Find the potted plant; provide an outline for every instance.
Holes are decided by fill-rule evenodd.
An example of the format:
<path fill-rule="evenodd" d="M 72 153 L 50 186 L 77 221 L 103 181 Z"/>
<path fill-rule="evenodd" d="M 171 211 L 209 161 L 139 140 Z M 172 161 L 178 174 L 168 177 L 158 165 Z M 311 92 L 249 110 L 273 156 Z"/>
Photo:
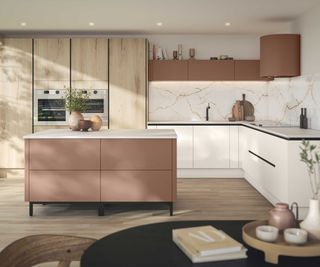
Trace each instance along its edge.
<path fill-rule="evenodd" d="M 86 110 L 86 105 L 88 98 L 89 100 L 89 96 L 87 93 L 83 93 L 82 90 L 75 89 L 69 88 L 71 89 L 67 90 L 64 96 L 65 102 L 65 108 L 71 113 L 68 121 L 70 129 L 74 131 L 78 131 L 80 130 L 79 125 L 79 120 L 83 120 L 84 119 L 82 114 L 80 114 Z"/>
<path fill-rule="evenodd" d="M 319 203 L 320 195 L 320 151 L 316 145 L 312 144 L 308 141 L 302 140 L 302 146 L 300 146 L 300 157 L 301 161 L 305 163 L 307 167 L 309 179 L 310 184 L 313 197 L 310 199 L 309 210 L 307 216 L 304 221 L 300 222 L 300 227 L 306 230 L 311 238 L 320 240 L 320 207 Z"/>

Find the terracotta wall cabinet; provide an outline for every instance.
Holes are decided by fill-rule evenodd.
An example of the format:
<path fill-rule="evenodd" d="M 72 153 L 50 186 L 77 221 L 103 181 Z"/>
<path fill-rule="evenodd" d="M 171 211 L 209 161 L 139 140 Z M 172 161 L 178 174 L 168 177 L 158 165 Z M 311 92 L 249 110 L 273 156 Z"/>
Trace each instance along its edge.
<path fill-rule="evenodd" d="M 213 81 L 218 80 L 225 81 L 234 80 L 234 61 L 228 60 L 221 61 L 209 60 L 190 60 L 188 66 L 189 64 L 188 73 L 188 79 L 195 81 Z"/>
<path fill-rule="evenodd" d="M 247 81 L 266 80 L 260 77 L 260 60 L 181 60 L 183 61 L 175 60 L 149 60 L 149 81 L 235 81 Z"/>

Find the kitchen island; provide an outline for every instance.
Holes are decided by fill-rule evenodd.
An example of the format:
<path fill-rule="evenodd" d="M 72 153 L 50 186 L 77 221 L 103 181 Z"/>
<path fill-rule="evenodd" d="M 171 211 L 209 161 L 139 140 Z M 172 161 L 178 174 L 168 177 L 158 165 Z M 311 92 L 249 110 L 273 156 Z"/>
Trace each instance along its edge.
<path fill-rule="evenodd" d="M 169 204 L 171 216 L 173 212 L 173 203 L 176 199 L 177 183 L 176 176 L 176 134 L 174 130 L 166 129 L 124 130 L 109 130 L 94 132 L 74 132 L 67 129 L 56 129 L 36 133 L 24 136 L 25 142 L 25 201 L 29 202 L 29 215 L 33 216 L 33 204 L 87 202 L 96 203 L 100 215 L 104 215 L 104 203 L 152 202 L 163 202 Z"/>

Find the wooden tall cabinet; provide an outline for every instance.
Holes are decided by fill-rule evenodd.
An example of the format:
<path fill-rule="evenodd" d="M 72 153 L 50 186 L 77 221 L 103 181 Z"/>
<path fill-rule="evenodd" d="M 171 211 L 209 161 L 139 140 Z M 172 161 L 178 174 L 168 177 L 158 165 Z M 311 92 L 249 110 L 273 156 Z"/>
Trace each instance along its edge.
<path fill-rule="evenodd" d="M 109 129 L 146 129 L 147 107 L 147 40 L 140 38 L 130 38 L 122 39 L 110 39 L 109 42 L 109 88 Z"/>
<path fill-rule="evenodd" d="M 5 173 L 10 169 L 24 169 L 24 147 L 23 136 L 32 132 L 32 39 L 5 38 L 7 39 L 0 39 L 0 154 L 0 173 Z"/>
<path fill-rule="evenodd" d="M 66 38 L 50 38 L 46 39 L 34 39 L 34 89 L 61 89 L 70 87 L 70 39 Z"/>
<path fill-rule="evenodd" d="M 83 89 L 108 89 L 108 38 L 71 38 L 71 84 L 72 88 Z"/>

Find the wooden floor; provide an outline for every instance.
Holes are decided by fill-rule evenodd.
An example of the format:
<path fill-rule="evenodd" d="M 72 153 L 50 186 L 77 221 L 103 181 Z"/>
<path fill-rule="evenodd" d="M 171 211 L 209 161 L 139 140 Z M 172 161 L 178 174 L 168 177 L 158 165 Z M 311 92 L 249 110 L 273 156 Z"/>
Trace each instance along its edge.
<path fill-rule="evenodd" d="M 28 235 L 46 233 L 67 234 L 100 238 L 113 232 L 130 227 L 145 224 L 173 220 L 220 220 L 265 219 L 271 204 L 243 179 L 178 179 L 178 199 L 175 205 L 175 216 L 170 217 L 166 206 L 137 206 L 133 207 L 121 206 L 105 206 L 105 217 L 98 217 L 94 206 L 62 205 L 34 205 L 35 217 L 28 217 L 28 205 L 24 201 L 24 194 L 23 179 L 15 178 L 0 179 L 0 250 L 8 244 L 17 239 Z"/>

